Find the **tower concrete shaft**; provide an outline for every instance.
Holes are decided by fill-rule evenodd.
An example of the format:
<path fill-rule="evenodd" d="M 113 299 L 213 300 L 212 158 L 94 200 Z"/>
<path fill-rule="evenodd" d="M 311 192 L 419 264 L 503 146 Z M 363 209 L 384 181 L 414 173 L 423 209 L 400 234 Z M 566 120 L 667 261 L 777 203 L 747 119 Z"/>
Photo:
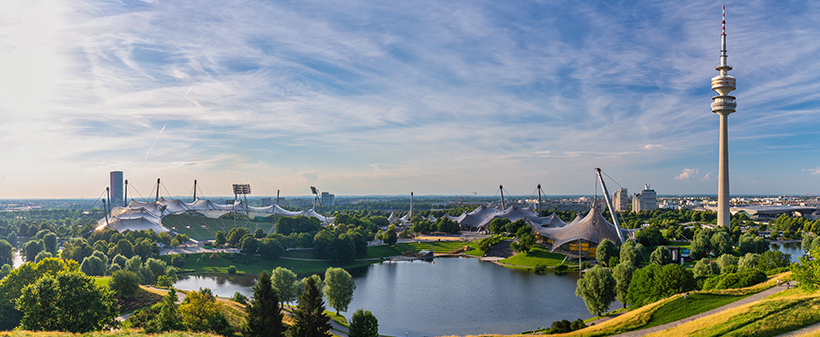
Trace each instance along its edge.
<path fill-rule="evenodd" d="M 719 170 L 718 179 L 718 213 L 717 224 L 730 227 L 729 190 L 729 173 L 728 126 L 728 115 L 736 111 L 736 106 L 735 97 L 728 94 L 736 89 L 736 81 L 734 77 L 727 74 L 732 68 L 728 63 L 725 27 L 725 5 L 723 8 L 723 15 L 721 39 L 721 49 L 720 64 L 716 68 L 720 74 L 712 79 L 712 90 L 716 91 L 719 95 L 711 97 L 713 101 L 711 104 L 712 111 L 720 116 Z"/>

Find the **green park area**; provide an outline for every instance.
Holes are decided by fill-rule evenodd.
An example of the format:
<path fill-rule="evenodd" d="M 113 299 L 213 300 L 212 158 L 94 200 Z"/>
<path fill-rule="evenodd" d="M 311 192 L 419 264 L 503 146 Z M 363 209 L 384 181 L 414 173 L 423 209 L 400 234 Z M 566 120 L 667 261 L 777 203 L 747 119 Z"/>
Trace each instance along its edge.
<path fill-rule="evenodd" d="M 545 265 L 549 267 L 555 267 L 562 264 L 573 266 L 577 266 L 577 260 L 573 260 L 567 259 L 566 255 L 550 252 L 545 248 L 541 246 L 533 246 L 528 253 L 520 253 L 506 259 L 500 260 L 499 262 L 505 265 L 509 265 L 517 269 L 532 269 L 539 265 Z"/>

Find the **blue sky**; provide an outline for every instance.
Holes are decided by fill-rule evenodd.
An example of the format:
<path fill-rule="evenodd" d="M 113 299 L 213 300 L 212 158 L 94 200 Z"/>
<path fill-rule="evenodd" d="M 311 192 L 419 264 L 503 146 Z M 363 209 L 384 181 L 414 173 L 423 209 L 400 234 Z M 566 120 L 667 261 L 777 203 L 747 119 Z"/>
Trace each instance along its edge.
<path fill-rule="evenodd" d="M 512 194 L 530 194 L 538 183 L 550 194 L 594 194 L 596 165 L 632 194 L 648 183 L 661 194 L 716 194 L 718 117 L 710 111 L 710 80 L 719 61 L 721 4 L 707 1 L 537 2 L 463 1 L 57 1 L 7 0 L 0 12 L 0 198 L 98 196 L 105 187 L 110 170 L 123 170 L 130 183 L 144 194 L 159 176 L 171 194 L 186 195 L 197 178 L 205 195 L 229 195 L 231 183 L 251 183 L 255 195 L 306 195 L 310 184 L 337 194 L 493 194 L 500 183 Z M 738 111 L 730 117 L 730 173 L 732 194 L 820 194 L 820 20 L 820 4 L 811 2 L 736 1 L 726 3 L 729 60 L 738 84 Z"/>

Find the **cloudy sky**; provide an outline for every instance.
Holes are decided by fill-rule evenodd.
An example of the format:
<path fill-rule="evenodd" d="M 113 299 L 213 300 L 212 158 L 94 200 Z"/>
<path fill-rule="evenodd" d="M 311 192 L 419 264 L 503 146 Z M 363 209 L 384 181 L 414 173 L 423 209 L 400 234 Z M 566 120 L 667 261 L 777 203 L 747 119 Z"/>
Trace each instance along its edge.
<path fill-rule="evenodd" d="M 206 196 L 230 195 L 230 183 L 251 183 L 255 195 L 307 195 L 310 185 L 338 194 L 404 194 L 493 195 L 500 183 L 512 194 L 529 195 L 540 182 L 548 194 L 594 194 L 596 165 L 611 177 L 610 189 L 622 186 L 636 193 L 648 182 L 659 194 L 716 194 L 718 117 L 710 111 L 710 79 L 719 60 L 721 4 L 708 1 L 514 1 L 164 1 L 3 0 L 0 17 L 0 198 L 95 198 L 106 188 L 110 170 L 122 170 L 136 192 L 147 196 L 158 176 L 170 195 L 190 195 L 195 178 Z M 726 3 L 729 60 L 738 84 L 738 111 L 730 117 L 730 173 L 732 194 L 820 194 L 820 2 L 730 1 Z"/>

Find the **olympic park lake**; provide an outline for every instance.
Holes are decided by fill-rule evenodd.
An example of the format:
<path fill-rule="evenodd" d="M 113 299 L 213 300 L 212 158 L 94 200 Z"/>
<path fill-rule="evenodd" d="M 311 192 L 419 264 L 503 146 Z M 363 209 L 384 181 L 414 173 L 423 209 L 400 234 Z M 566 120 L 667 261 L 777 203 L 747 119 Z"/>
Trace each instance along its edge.
<path fill-rule="evenodd" d="M 514 334 L 541 327 L 549 327 L 554 320 L 587 318 L 591 316 L 581 299 L 574 294 L 579 273 L 558 274 L 550 273 L 542 275 L 509 269 L 473 258 L 436 258 L 433 263 L 422 261 L 382 263 L 350 270 L 357 287 L 348 311 L 342 314 L 349 319 L 354 311 L 361 308 L 371 311 L 379 320 L 380 334 L 395 336 L 414 336 L 484 334 Z M 186 290 L 209 288 L 218 296 L 230 297 L 237 291 L 250 297 L 255 280 L 254 276 L 216 275 L 183 275 L 174 287 Z M 794 263 L 803 253 L 798 242 L 780 245 L 773 244 L 772 249 L 791 254 Z M 610 309 L 620 308 L 620 303 L 614 302 Z"/>
<path fill-rule="evenodd" d="M 421 261 L 382 263 L 351 270 L 357 287 L 348 311 L 342 314 L 349 319 L 354 311 L 361 308 L 371 311 L 379 319 L 379 334 L 397 336 L 413 336 L 481 334 L 486 333 L 515 334 L 544 326 L 550 326 L 552 321 L 564 319 L 572 320 L 590 317 L 582 299 L 574 295 L 578 273 L 559 275 L 552 273 L 541 275 L 513 270 L 472 258 L 438 258 L 431 262 Z M 202 287 L 211 288 L 216 295 L 230 297 L 237 291 L 247 296 L 252 295 L 253 278 L 206 275 L 182 276 L 175 287 L 187 290 L 196 290 Z M 617 308 L 621 305 L 615 302 L 611 308 Z"/>

